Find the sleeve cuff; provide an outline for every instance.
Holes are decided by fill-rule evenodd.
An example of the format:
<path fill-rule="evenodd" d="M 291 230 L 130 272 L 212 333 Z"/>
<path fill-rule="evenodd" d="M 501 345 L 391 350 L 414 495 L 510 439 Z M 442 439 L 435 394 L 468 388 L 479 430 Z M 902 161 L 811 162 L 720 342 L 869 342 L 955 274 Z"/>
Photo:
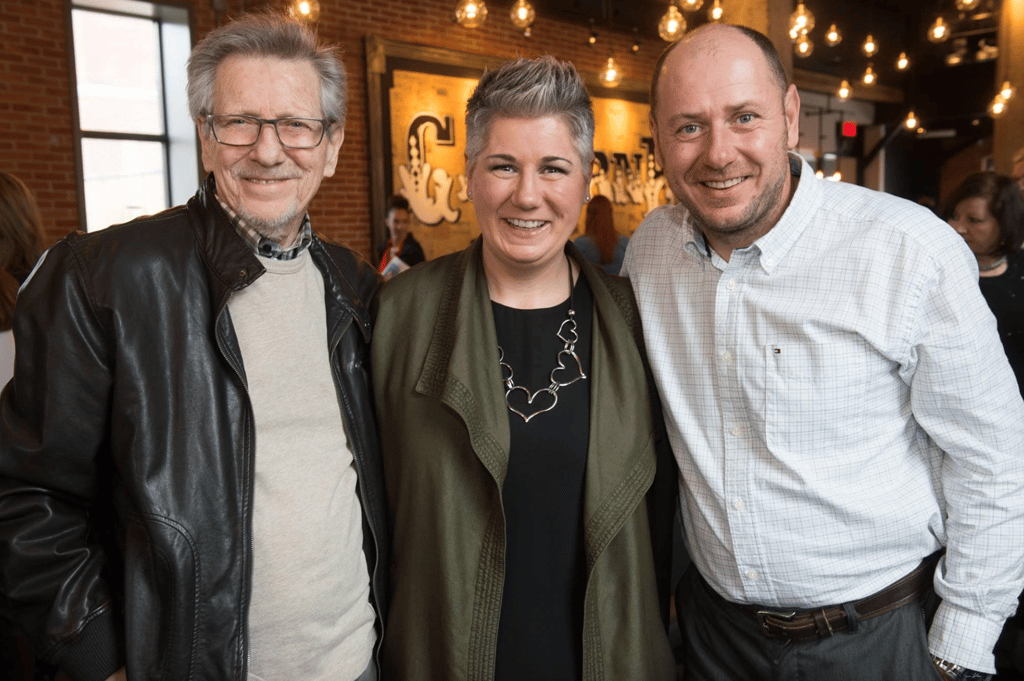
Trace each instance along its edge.
<path fill-rule="evenodd" d="M 104 681 L 125 664 L 124 638 L 112 609 L 108 607 L 90 620 L 74 638 L 47 655 L 47 661 L 57 665 L 75 681 Z"/>
<path fill-rule="evenodd" d="M 928 639 L 930 653 L 943 659 L 980 672 L 995 673 L 993 648 L 1004 626 L 1004 621 L 996 622 L 983 616 L 943 601 L 937 610 L 930 629 Z"/>

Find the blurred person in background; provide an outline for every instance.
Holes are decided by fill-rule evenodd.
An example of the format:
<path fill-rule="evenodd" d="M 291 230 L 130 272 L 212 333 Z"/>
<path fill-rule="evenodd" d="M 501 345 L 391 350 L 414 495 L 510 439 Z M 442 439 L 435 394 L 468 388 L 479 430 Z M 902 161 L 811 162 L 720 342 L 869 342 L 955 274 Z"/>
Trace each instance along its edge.
<path fill-rule="evenodd" d="M 577 238 L 574 243 L 588 261 L 603 268 L 609 274 L 619 275 L 628 243 L 628 237 L 617 232 L 614 225 L 613 204 L 608 197 L 599 194 L 594 196 L 587 206 L 585 221 L 585 233 Z"/>
<path fill-rule="evenodd" d="M 425 261 L 424 250 L 411 232 L 412 218 L 409 201 L 403 196 L 395 195 L 390 198 L 385 222 L 388 230 L 388 239 L 379 253 L 379 270 L 385 278 L 389 279 L 395 275 Z"/>

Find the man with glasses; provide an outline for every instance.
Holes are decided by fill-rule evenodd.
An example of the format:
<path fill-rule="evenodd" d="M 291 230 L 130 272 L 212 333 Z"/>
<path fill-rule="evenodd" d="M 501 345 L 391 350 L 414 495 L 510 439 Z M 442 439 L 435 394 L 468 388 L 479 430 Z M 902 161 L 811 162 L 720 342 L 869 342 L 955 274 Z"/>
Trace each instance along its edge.
<path fill-rule="evenodd" d="M 62 667 L 72 679 L 377 679 L 375 657 L 386 608 L 387 541 L 383 486 L 368 380 L 369 306 L 381 281 L 373 268 L 346 248 L 325 243 L 312 231 L 307 209 L 324 178 L 333 175 L 343 139 L 346 80 L 339 58 L 307 29 L 286 19 L 266 15 L 242 19 L 212 32 L 195 47 L 189 61 L 189 104 L 201 137 L 203 163 L 210 175 L 189 204 L 96 233 L 67 236 L 45 255 L 20 294 L 15 322 L 17 349 L 15 377 L 0 396 L 0 612 L 15 618 L 42 657 Z"/>

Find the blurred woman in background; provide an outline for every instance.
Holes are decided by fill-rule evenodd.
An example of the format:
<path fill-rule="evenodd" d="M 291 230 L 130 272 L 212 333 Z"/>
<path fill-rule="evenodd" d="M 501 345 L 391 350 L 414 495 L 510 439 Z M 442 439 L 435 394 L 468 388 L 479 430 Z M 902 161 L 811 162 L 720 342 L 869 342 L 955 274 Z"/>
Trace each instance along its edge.
<path fill-rule="evenodd" d="M 0 171 L 0 389 L 12 376 L 14 353 L 13 335 L 11 329 L 17 290 L 31 271 L 43 249 L 43 240 L 40 214 L 31 193 L 21 180 L 9 173 Z"/>
<path fill-rule="evenodd" d="M 945 214 L 947 220 L 964 239 L 978 260 L 981 291 L 996 318 L 1002 343 L 1021 390 L 1024 395 L 1024 259 L 1021 255 L 1021 247 L 1024 240 L 1024 196 L 1019 187 L 1011 178 L 988 172 L 980 172 L 968 176 L 954 191 L 947 200 Z"/>
<path fill-rule="evenodd" d="M 588 261 L 603 268 L 607 273 L 616 275 L 620 273 L 629 238 L 617 232 L 614 225 L 613 203 L 605 196 L 599 194 L 594 196 L 587 207 L 585 221 L 585 233 L 576 239 L 574 243 Z"/>

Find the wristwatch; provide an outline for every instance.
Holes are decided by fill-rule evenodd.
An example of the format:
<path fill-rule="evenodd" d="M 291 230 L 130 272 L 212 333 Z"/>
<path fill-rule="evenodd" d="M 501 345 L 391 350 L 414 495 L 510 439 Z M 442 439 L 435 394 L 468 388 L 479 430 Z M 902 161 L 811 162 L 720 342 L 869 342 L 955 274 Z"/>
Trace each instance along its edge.
<path fill-rule="evenodd" d="M 977 671 L 966 668 L 961 665 L 948 661 L 933 655 L 932 659 L 936 667 L 948 681 L 989 681 L 993 678 L 992 674 Z"/>

